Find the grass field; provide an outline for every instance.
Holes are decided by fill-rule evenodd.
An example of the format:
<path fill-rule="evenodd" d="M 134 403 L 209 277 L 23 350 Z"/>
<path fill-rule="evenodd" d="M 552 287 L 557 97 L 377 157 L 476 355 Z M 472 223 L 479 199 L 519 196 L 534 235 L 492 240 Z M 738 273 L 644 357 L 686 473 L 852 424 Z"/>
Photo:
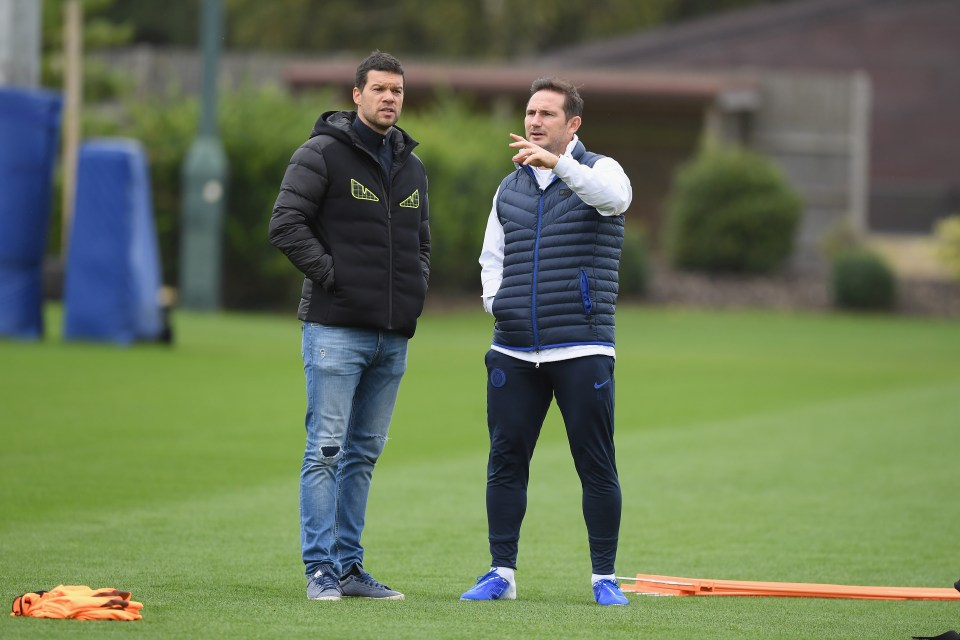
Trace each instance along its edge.
<path fill-rule="evenodd" d="M 488 563 L 484 507 L 486 439 L 483 358 L 491 331 L 483 313 L 432 311 L 425 316 L 412 346 L 389 443 L 375 475 L 364 538 L 367 569 L 408 596 L 404 602 L 307 602 L 298 543 L 297 480 L 303 443 L 303 388 L 298 325 L 292 317 L 178 314 L 176 347 L 71 344 L 52 334 L 40 344 L 0 342 L 0 589 L 7 603 L 19 593 L 63 584 L 124 587 L 145 605 L 141 623 L 107 623 L 0 618 L 1 638 L 423 638 L 892 639 L 960 629 L 959 603 L 759 598 L 658 598 L 631 596 L 631 607 L 604 609 L 593 604 L 579 488 L 557 414 L 552 411 L 535 457 L 518 571 L 519 601 L 470 604 L 457 599 Z M 688 577 L 948 588 L 960 575 L 960 323 L 887 317 L 736 312 L 714 313 L 623 306 L 618 314 L 617 447 L 625 503 L 617 574 L 655 573 Z M 53 309 L 48 324 L 55 335 L 59 319 Z"/>

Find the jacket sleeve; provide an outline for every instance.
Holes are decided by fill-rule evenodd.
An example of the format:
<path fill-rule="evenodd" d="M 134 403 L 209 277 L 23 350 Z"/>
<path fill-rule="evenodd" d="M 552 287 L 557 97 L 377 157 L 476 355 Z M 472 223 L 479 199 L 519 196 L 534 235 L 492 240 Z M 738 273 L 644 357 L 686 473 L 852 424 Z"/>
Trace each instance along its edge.
<path fill-rule="evenodd" d="M 309 279 L 317 283 L 325 290 L 331 290 L 334 282 L 334 268 L 332 256 L 317 233 L 317 221 L 328 185 L 326 166 L 322 152 L 315 138 L 300 147 L 291 158 L 285 173 L 269 224 L 269 241 L 276 247 Z"/>
<path fill-rule="evenodd" d="M 425 190 L 424 199 L 424 205 L 422 209 L 419 231 L 420 245 L 420 260 L 425 282 L 429 284 L 431 257 L 431 237 L 429 223 L 429 198 Z"/>

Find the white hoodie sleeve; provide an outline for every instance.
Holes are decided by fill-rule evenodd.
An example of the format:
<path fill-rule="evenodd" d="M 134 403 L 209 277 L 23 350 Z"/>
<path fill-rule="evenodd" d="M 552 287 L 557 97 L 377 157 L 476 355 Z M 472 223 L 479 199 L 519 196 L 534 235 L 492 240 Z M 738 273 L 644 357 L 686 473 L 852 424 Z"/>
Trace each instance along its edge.
<path fill-rule="evenodd" d="M 492 303 L 502 281 L 504 250 L 504 232 L 497 215 L 496 204 L 499 188 L 494 196 L 491 211 L 488 218 L 483 245 L 479 260 L 481 267 L 482 297 L 484 310 L 492 314 Z"/>
<path fill-rule="evenodd" d="M 606 216 L 618 215 L 626 211 L 632 200 L 632 188 L 629 179 L 618 162 L 606 156 L 597 161 L 592 168 L 581 164 L 568 155 L 562 155 L 552 171 L 587 204 L 597 209 L 600 214 Z"/>

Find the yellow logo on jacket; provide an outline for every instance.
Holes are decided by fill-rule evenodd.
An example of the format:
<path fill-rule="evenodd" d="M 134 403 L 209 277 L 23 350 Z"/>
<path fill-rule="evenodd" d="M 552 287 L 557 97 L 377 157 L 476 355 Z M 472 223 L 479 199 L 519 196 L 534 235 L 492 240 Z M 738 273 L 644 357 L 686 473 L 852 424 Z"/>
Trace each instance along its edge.
<path fill-rule="evenodd" d="M 351 179 L 351 191 L 352 195 L 355 199 L 375 202 L 379 202 L 379 199 L 371 190 L 354 179 Z"/>
<path fill-rule="evenodd" d="M 419 191 L 417 188 L 410 196 L 400 203 L 399 207 L 412 208 L 418 208 L 420 205 Z"/>

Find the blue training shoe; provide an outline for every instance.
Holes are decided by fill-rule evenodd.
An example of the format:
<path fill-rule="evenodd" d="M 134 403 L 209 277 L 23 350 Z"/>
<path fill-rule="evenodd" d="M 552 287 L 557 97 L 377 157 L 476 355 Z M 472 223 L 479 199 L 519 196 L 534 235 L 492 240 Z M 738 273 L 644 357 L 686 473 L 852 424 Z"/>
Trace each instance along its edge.
<path fill-rule="evenodd" d="M 602 579 L 593 584 L 593 588 L 595 599 L 597 603 L 604 606 L 617 605 L 628 605 L 629 602 L 615 581 L 608 579 Z"/>
<path fill-rule="evenodd" d="M 478 579 L 476 585 L 461 595 L 460 600 L 516 600 L 516 589 L 515 585 L 492 570 Z"/>

